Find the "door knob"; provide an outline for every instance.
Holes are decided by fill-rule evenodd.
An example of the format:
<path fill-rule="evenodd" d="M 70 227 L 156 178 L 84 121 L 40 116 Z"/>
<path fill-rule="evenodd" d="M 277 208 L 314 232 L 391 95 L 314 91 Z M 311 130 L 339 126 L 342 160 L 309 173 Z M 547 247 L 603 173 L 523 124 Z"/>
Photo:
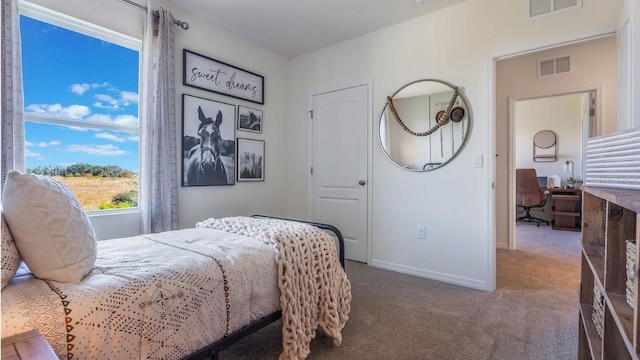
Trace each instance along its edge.
<path fill-rule="evenodd" d="M 361 180 L 357 183 L 362 186 L 366 185 L 366 181 L 365 180 Z"/>

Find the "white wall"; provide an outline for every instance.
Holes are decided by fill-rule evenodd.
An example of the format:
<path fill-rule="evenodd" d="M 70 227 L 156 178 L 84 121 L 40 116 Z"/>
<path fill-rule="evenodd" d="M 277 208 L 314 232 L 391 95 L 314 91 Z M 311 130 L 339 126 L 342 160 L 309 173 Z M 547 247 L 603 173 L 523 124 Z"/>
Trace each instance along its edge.
<path fill-rule="evenodd" d="M 286 133 L 292 138 L 291 173 L 289 205 L 297 214 L 306 212 L 308 153 L 308 122 L 309 98 L 311 94 L 373 79 L 373 116 L 371 120 L 373 141 L 373 178 L 369 182 L 373 186 L 372 265 L 483 289 L 492 289 L 494 285 L 493 269 L 494 241 L 490 236 L 494 215 L 489 213 L 493 194 L 490 184 L 493 180 L 492 164 L 493 119 L 488 118 L 493 106 L 489 101 L 493 85 L 489 70 L 492 65 L 492 56 L 557 43 L 614 30 L 622 1 L 585 0 L 583 8 L 533 20 L 524 20 L 523 1 L 499 0 L 470 0 L 455 6 L 296 58 L 291 65 L 291 83 L 289 107 L 290 126 Z M 436 171 L 425 173 L 408 172 L 392 164 L 377 145 L 378 118 L 387 96 L 408 82 L 425 78 L 440 79 L 459 86 L 469 101 L 472 120 L 470 137 L 460 156 Z M 484 153 L 485 168 L 471 168 L 471 158 L 473 153 Z M 416 240 L 416 227 L 425 224 L 428 232 L 427 240 Z"/>
<path fill-rule="evenodd" d="M 582 93 L 546 98 L 520 101 L 516 102 L 515 117 L 515 168 L 535 168 L 539 176 L 560 175 L 562 182 L 562 186 L 566 185 L 567 178 L 571 176 L 571 172 L 564 170 L 565 161 L 574 161 L 574 177 L 581 178 L 582 134 L 582 109 L 581 105 Z M 552 130 L 557 136 L 557 160 L 553 162 L 533 162 L 533 139 L 536 133 L 542 130 Z"/>
<path fill-rule="evenodd" d="M 294 216 L 286 207 L 288 174 L 286 133 L 287 83 L 287 60 L 279 55 L 220 30 L 211 25 L 204 14 L 201 19 L 187 14 L 181 9 L 166 1 L 154 1 L 153 8 L 163 7 L 171 11 L 175 18 L 186 21 L 191 25 L 187 32 L 176 27 L 175 51 L 176 69 L 176 96 L 178 131 L 181 132 L 181 98 L 184 93 L 237 105 L 240 104 L 263 110 L 264 122 L 262 134 L 236 131 L 237 137 L 265 140 L 265 181 L 254 183 L 237 183 L 233 186 L 179 188 L 179 224 L 181 228 L 192 227 L 196 222 L 207 218 L 260 213 L 281 216 Z M 188 87 L 182 85 L 182 48 L 188 49 L 261 75 L 265 77 L 265 105 L 260 105 Z M 115 0 L 65 0 L 34 0 L 33 2 L 51 9 L 137 38 L 141 37 L 141 28 L 142 11 Z M 134 214 L 103 216 L 90 216 L 100 239 L 136 235 L 139 231 L 139 214 Z M 181 139 L 176 139 L 179 150 Z"/>

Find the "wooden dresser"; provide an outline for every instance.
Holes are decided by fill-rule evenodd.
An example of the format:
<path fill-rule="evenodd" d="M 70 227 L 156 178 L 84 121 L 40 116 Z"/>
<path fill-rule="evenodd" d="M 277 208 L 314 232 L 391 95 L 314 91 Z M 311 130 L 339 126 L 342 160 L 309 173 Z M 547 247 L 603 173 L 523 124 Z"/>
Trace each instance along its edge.
<path fill-rule="evenodd" d="M 640 341 L 640 319 L 637 283 L 639 263 L 637 245 L 640 238 L 640 228 L 638 222 L 640 211 L 640 191 L 634 190 L 588 187 L 584 187 L 584 209 L 583 216 L 581 282 L 579 297 L 580 302 L 578 360 L 610 359 L 620 360 L 639 359 Z"/>

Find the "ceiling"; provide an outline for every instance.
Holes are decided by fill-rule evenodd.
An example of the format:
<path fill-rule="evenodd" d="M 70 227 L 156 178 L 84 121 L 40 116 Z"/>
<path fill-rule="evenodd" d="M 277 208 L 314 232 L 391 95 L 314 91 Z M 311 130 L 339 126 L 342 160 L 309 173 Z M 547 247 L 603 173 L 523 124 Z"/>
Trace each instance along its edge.
<path fill-rule="evenodd" d="M 290 58 L 329 46 L 383 28 L 465 1 L 466 0 L 424 0 L 423 5 L 414 0 L 233 0 L 171 0 L 173 4 L 196 17 L 228 32 L 271 50 L 283 56 Z"/>

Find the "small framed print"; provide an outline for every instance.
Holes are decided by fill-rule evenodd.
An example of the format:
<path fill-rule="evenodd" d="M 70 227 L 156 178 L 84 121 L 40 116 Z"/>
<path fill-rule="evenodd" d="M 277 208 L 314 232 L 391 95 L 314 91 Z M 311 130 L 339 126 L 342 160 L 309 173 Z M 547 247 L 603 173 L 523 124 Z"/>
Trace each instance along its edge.
<path fill-rule="evenodd" d="M 237 181 L 241 182 L 256 181 L 264 181 L 264 166 L 265 162 L 264 158 L 265 152 L 265 142 L 261 140 L 257 140 L 238 138 L 236 142 L 237 144 L 237 166 L 238 172 Z"/>
<path fill-rule="evenodd" d="M 238 130 L 248 131 L 258 133 L 262 133 L 262 118 L 263 114 L 261 110 L 254 109 L 240 105 L 238 105 L 238 117 L 237 122 Z"/>

